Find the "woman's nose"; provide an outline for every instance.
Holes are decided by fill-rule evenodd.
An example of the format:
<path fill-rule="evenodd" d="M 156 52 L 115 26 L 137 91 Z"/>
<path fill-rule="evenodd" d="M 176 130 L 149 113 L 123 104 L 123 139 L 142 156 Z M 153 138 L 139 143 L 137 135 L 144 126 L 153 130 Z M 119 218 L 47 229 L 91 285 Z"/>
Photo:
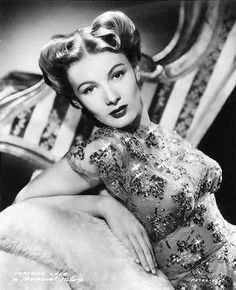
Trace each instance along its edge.
<path fill-rule="evenodd" d="M 116 105 L 121 98 L 118 92 L 116 92 L 113 88 L 109 86 L 105 86 L 104 88 L 105 102 L 108 106 L 111 105 Z"/>

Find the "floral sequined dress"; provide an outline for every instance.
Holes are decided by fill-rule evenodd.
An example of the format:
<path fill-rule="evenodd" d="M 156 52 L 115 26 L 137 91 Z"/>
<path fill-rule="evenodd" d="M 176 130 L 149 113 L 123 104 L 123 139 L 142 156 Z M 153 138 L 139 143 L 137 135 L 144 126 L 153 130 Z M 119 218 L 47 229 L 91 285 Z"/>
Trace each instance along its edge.
<path fill-rule="evenodd" d="M 174 132 L 169 131 L 156 124 L 150 124 L 149 126 L 141 125 L 139 129 L 131 133 L 111 128 L 101 128 L 88 140 L 77 143 L 66 155 L 67 159 L 73 170 L 81 174 L 91 182 L 95 180 L 102 180 L 112 196 L 119 200 L 138 218 L 145 228 L 152 244 L 160 268 L 168 277 L 176 289 L 234 289 L 236 282 L 236 227 L 231 225 L 224 220 L 217 207 L 214 195 L 220 185 L 222 172 L 219 164 L 204 154 Z"/>

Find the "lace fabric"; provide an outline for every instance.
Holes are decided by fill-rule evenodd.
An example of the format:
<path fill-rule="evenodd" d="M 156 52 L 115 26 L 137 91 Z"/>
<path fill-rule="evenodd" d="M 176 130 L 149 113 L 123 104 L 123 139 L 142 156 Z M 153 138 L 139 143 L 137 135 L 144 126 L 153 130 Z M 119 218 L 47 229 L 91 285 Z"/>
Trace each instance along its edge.
<path fill-rule="evenodd" d="M 160 268 L 172 282 L 176 289 L 233 289 L 233 282 L 236 269 L 236 239 L 231 237 L 236 233 L 236 229 L 225 221 L 219 212 L 215 201 L 214 194 L 220 186 L 222 176 L 222 172 L 218 163 L 204 154 L 174 132 L 169 131 L 157 124 L 152 124 L 143 126 L 133 132 L 127 132 L 111 128 L 100 128 L 87 142 L 80 142 L 71 149 L 66 156 L 71 167 L 80 174 L 86 174 L 90 179 L 98 178 L 102 179 L 111 194 L 122 202 L 140 221 L 146 229 L 153 247 Z"/>

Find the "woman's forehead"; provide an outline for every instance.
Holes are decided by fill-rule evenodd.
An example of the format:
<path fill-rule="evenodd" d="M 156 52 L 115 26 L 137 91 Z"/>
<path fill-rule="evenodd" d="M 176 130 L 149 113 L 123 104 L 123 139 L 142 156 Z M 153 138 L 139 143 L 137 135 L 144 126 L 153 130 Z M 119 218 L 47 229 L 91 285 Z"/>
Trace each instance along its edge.
<path fill-rule="evenodd" d="M 68 76 L 69 80 L 74 81 L 82 82 L 85 81 L 90 78 L 92 79 L 100 76 L 104 74 L 105 75 L 109 74 L 113 67 L 117 66 L 118 64 L 131 66 L 131 65 L 125 55 L 121 53 L 116 53 L 105 51 L 106 52 L 102 52 L 95 54 L 88 54 L 82 58 L 82 59 L 71 64 L 71 65 L 68 70 Z"/>

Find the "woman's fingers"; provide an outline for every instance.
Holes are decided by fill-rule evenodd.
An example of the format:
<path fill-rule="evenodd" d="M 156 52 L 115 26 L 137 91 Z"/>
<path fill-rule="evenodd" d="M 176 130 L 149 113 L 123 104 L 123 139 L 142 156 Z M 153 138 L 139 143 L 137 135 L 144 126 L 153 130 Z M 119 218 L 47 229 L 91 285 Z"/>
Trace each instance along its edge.
<path fill-rule="evenodd" d="M 154 274 L 156 274 L 156 270 L 155 261 L 153 258 L 154 254 L 152 253 L 151 246 L 146 240 L 142 234 L 141 235 L 136 237 L 140 245 L 145 256 L 145 259 L 147 262 L 151 272 Z"/>
<path fill-rule="evenodd" d="M 137 256 L 141 264 L 145 271 L 150 271 L 149 267 L 147 262 L 143 251 L 142 248 L 139 243 L 135 236 L 132 236 L 131 238 L 131 242 L 135 250 Z"/>
<path fill-rule="evenodd" d="M 138 237 L 134 235 L 131 237 L 131 241 L 134 247 L 136 253 L 141 264 L 145 271 L 150 272 L 151 270 L 153 274 L 156 274 L 155 266 L 153 260 L 151 253 L 148 246 L 143 238 L 141 234 Z"/>
<path fill-rule="evenodd" d="M 140 223 L 132 213 L 128 211 L 128 209 L 119 206 L 117 211 L 112 211 L 112 214 L 107 217 L 107 221 L 111 229 L 114 233 L 120 240 L 121 242 L 125 244 L 130 251 L 134 258 L 136 262 L 140 262 L 143 268 L 148 272 L 152 271 L 153 274 L 156 274 L 155 257 L 149 239 L 145 230 Z"/>
<path fill-rule="evenodd" d="M 146 242 L 151 253 L 152 257 L 155 267 L 156 267 L 158 266 L 155 255 L 153 249 L 152 245 L 151 244 L 148 236 L 146 232 L 145 232 L 142 234 L 144 239 Z"/>

